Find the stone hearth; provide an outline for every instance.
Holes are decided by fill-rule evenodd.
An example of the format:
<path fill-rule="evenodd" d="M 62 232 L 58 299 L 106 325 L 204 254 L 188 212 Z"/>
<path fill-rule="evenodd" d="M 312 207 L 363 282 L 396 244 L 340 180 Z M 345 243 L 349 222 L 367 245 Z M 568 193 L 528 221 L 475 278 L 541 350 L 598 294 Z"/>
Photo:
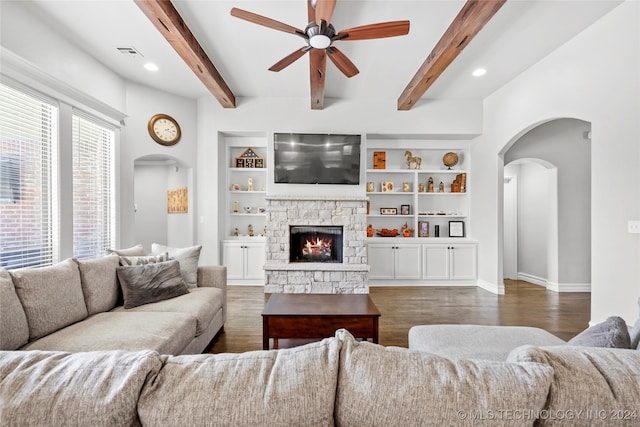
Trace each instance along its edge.
<path fill-rule="evenodd" d="M 307 198 L 299 196 L 291 197 L 267 197 L 267 242 L 265 270 L 265 293 L 369 293 L 366 239 L 366 198 L 348 198 L 340 199 L 311 197 Z M 343 227 L 343 263 L 290 262 L 290 225 L 304 226 L 329 225 Z"/>

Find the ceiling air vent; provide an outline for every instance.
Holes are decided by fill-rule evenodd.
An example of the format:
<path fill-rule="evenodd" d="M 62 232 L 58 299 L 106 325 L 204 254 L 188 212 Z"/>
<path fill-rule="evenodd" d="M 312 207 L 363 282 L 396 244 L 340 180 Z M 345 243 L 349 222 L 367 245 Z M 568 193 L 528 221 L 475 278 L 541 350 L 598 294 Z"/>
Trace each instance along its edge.
<path fill-rule="evenodd" d="M 135 48 L 131 46 L 126 46 L 128 47 L 116 47 L 116 48 L 119 52 L 128 56 L 138 56 L 143 57 L 143 55 Z"/>

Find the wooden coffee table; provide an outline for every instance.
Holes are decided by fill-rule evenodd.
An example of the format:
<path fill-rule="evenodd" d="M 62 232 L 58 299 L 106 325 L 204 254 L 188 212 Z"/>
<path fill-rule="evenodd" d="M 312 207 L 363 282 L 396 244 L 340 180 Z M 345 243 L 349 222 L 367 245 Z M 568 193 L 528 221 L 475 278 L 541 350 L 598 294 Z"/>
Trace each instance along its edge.
<path fill-rule="evenodd" d="M 368 294 L 292 294 L 280 293 L 271 295 L 265 306 L 263 313 L 263 349 L 268 350 L 270 337 L 274 339 L 274 349 L 278 349 L 278 339 L 320 339 L 333 336 L 337 329 L 344 328 L 357 338 L 369 339 L 378 344 L 378 322 L 380 313 Z"/>

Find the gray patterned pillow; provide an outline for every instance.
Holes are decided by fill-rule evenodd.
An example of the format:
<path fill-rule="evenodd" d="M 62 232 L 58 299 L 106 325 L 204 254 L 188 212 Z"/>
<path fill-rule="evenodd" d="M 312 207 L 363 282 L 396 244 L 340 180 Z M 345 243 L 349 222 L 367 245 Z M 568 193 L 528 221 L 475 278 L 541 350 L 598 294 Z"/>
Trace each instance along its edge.
<path fill-rule="evenodd" d="M 580 346 L 630 349 L 630 338 L 629 331 L 625 322 L 621 317 L 615 316 L 611 316 L 603 322 L 590 327 L 573 338 L 568 341 L 567 345 Z"/>
<path fill-rule="evenodd" d="M 121 266 L 125 266 L 144 265 L 153 263 L 164 262 L 169 260 L 168 253 L 166 252 L 161 254 L 148 256 L 120 256 L 119 262 Z"/>
<path fill-rule="evenodd" d="M 117 273 L 123 292 L 125 309 L 131 308 L 150 303 L 169 299 L 189 293 L 189 289 L 183 281 L 178 262 L 174 260 L 164 262 L 145 264 L 146 265 L 123 266 L 117 268 Z"/>

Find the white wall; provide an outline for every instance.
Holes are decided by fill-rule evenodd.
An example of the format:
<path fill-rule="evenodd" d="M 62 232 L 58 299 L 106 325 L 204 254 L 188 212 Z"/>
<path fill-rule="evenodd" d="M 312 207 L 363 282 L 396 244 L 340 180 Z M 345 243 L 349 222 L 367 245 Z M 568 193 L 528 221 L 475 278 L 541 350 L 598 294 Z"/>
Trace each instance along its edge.
<path fill-rule="evenodd" d="M 166 166 L 142 165 L 136 165 L 134 174 L 135 190 L 135 205 L 137 209 L 135 211 L 135 242 L 143 245 L 147 253 L 150 253 L 152 243 L 166 244 L 167 240 L 167 198 L 166 193 L 167 189 L 166 185 L 168 172 Z"/>
<path fill-rule="evenodd" d="M 517 249 L 518 261 L 518 275 L 527 275 L 548 281 L 548 264 L 547 260 L 549 239 L 547 234 L 549 213 L 550 208 L 548 186 L 549 180 L 547 168 L 533 162 L 520 163 L 518 178 L 518 245 Z"/>
<path fill-rule="evenodd" d="M 538 124 L 557 118 L 576 118 L 592 123 L 592 207 L 591 211 L 592 255 L 591 283 L 592 287 L 591 322 L 598 322 L 615 313 L 632 322 L 638 317 L 637 301 L 640 292 L 640 235 L 627 234 L 627 221 L 640 219 L 640 119 L 640 2 L 627 1 L 547 57 L 486 99 L 484 105 L 484 133 L 471 143 L 474 173 L 474 190 L 471 195 L 475 236 L 479 241 L 479 278 L 483 287 L 498 289 L 502 284 L 502 201 L 503 161 L 501 156 L 513 141 Z"/>

